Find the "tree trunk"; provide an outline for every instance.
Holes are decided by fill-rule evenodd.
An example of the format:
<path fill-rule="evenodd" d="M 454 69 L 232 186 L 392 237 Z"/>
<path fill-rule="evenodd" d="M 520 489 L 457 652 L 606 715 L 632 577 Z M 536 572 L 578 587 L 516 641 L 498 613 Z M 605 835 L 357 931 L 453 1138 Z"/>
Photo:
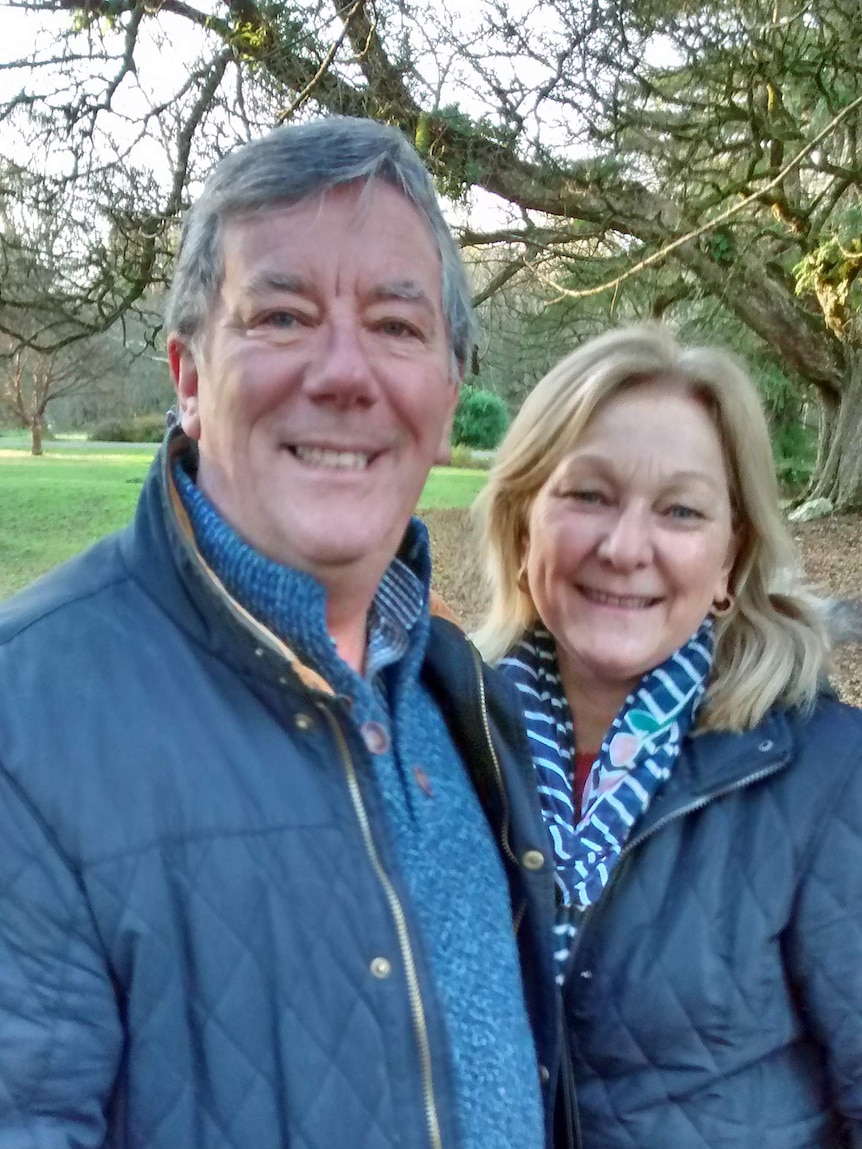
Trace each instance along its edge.
<path fill-rule="evenodd" d="M 829 498 L 836 510 L 862 509 L 862 350 L 847 348 L 847 377 L 839 397 L 824 400 L 821 395 L 821 426 L 817 459 L 807 498 Z"/>
<path fill-rule="evenodd" d="M 840 397 L 835 391 L 820 387 L 817 392 L 819 419 L 817 455 L 815 463 L 803 501 L 816 497 L 814 491 L 826 474 L 826 466 L 834 436 L 840 407 Z"/>
<path fill-rule="evenodd" d="M 30 422 L 31 440 L 31 455 L 40 457 L 43 453 L 43 428 L 42 415 L 36 412 L 32 417 Z"/>

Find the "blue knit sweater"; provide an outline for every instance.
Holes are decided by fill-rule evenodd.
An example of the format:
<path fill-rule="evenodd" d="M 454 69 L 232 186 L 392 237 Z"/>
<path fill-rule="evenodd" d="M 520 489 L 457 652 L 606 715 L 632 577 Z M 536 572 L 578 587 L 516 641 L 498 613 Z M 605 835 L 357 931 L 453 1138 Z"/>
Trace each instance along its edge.
<path fill-rule="evenodd" d="M 229 527 L 178 465 L 173 472 L 202 554 L 232 595 L 329 682 L 336 692 L 352 698 L 351 717 L 359 727 L 370 720 L 386 726 L 390 750 L 368 757 L 383 801 L 390 833 L 446 1021 L 464 1149 L 539 1149 L 545 1139 L 535 1054 L 524 1005 L 506 881 L 493 838 L 442 715 L 419 678 L 428 632 L 429 547 L 424 526 L 414 519 L 403 554 L 421 583 L 426 604 L 410 630 L 407 653 L 383 671 L 383 689 L 354 672 L 338 655 L 325 627 L 325 591 L 313 578 L 260 556 Z"/>

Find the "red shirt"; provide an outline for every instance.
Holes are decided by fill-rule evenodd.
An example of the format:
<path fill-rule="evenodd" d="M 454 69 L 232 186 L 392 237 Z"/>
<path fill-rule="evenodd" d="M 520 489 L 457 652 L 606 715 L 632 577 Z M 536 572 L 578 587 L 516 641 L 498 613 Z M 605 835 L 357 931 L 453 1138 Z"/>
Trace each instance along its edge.
<path fill-rule="evenodd" d="M 581 813 L 581 806 L 584 789 L 593 763 L 598 752 L 590 751 L 576 753 L 574 757 L 574 768 L 573 791 L 575 814 L 575 822 L 580 821 Z"/>

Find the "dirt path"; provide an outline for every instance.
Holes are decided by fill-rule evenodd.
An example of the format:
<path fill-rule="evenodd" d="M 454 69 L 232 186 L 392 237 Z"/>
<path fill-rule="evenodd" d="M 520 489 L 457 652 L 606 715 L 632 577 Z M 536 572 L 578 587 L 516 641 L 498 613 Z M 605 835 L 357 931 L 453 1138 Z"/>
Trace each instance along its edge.
<path fill-rule="evenodd" d="M 822 593 L 842 597 L 862 597 L 862 515 L 852 515 L 798 526 L 793 530 L 802 554 L 804 566 L 813 587 Z M 482 580 L 467 512 L 460 510 L 428 511 L 424 517 L 430 530 L 435 566 L 435 586 L 469 626 L 474 625 L 482 610 L 483 598 Z M 862 707 L 862 644 L 843 648 L 838 655 L 834 684 L 843 698 Z"/>

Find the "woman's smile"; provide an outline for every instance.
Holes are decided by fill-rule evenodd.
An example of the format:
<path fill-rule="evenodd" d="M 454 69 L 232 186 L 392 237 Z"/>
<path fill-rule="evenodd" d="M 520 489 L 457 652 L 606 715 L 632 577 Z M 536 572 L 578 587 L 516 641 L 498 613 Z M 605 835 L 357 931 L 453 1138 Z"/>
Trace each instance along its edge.
<path fill-rule="evenodd" d="M 661 596 L 648 596 L 614 593 L 583 585 L 577 583 L 576 588 L 590 603 L 601 606 L 624 610 L 639 611 L 650 609 L 661 602 Z"/>

